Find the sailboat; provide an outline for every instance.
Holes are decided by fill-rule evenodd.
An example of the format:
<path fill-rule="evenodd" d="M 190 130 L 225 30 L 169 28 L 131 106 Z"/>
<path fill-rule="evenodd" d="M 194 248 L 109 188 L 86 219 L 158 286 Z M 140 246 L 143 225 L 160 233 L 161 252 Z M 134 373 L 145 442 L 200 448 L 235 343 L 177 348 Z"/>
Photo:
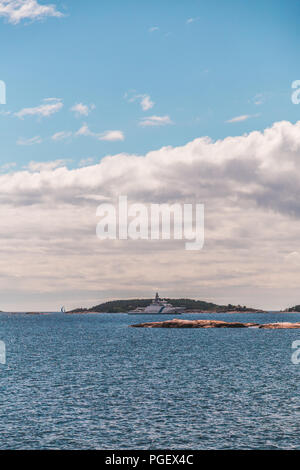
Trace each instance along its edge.
<path fill-rule="evenodd" d="M 62 306 L 61 309 L 61 313 L 66 313 L 66 310 L 64 306 Z"/>

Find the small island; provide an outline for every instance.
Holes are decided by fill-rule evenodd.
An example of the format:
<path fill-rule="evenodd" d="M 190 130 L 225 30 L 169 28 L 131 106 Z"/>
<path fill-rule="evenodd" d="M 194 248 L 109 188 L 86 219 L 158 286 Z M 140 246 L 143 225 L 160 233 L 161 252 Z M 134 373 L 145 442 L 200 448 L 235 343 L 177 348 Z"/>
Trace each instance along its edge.
<path fill-rule="evenodd" d="M 153 322 L 130 325 L 130 327 L 139 328 L 247 328 L 270 329 L 300 329 L 300 322 L 296 323 L 288 322 L 283 322 L 263 324 L 253 323 L 231 322 L 220 321 L 214 320 L 190 320 L 174 319 L 165 321 Z"/>

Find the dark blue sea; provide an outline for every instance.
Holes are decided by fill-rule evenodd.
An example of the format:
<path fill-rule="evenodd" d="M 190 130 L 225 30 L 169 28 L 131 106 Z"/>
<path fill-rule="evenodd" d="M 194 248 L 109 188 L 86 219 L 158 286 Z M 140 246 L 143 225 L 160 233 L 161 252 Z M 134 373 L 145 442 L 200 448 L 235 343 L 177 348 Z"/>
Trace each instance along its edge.
<path fill-rule="evenodd" d="M 144 316 L 129 316 L 122 314 L 76 315 L 52 314 L 39 316 L 0 314 L 0 339 L 7 344 L 7 364 L 0 366 L 0 449 L 259 449 L 300 449 L 300 366 L 291 362 L 292 342 L 300 338 L 300 330 L 220 329 L 136 329 L 127 327 L 132 323 L 146 321 Z M 182 315 L 183 318 L 208 318 L 250 322 L 300 321 L 300 314 L 236 314 Z M 173 318 L 173 316 L 146 316 L 150 320 Z"/>

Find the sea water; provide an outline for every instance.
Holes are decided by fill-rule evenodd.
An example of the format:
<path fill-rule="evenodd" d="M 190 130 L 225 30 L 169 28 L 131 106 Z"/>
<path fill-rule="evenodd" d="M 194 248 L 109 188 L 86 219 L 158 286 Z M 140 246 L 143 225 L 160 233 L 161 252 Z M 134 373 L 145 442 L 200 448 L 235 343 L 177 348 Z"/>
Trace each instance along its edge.
<path fill-rule="evenodd" d="M 300 366 L 292 363 L 292 342 L 300 338 L 300 330 L 222 329 L 155 329 L 129 328 L 130 324 L 146 321 L 168 319 L 174 316 L 130 316 L 122 314 L 76 315 L 53 314 L 37 316 L 0 314 L 0 340 L 6 343 L 6 364 L 0 364 L 0 449 L 256 449 L 300 449 Z M 251 322 L 300 321 L 300 314 L 222 314 L 182 315 L 182 318 L 214 319 Z"/>

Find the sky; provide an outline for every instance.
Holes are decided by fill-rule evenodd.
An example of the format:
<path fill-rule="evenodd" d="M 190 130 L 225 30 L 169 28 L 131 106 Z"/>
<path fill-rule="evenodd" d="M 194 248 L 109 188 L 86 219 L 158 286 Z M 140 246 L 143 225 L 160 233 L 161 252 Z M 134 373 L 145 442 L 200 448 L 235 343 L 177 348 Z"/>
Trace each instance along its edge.
<path fill-rule="evenodd" d="M 162 296 L 196 298 L 223 304 L 232 303 L 274 309 L 284 308 L 300 303 L 299 283 L 300 253 L 299 238 L 300 218 L 300 106 L 292 102 L 292 83 L 300 78 L 299 41 L 300 0 L 255 0 L 250 3 L 242 0 L 171 0 L 134 1 L 96 0 L 0 0 L 1 81 L 6 84 L 6 104 L 0 104 L 0 240 L 0 310 L 58 310 L 62 304 L 67 308 L 88 307 L 109 299 L 151 297 L 158 289 Z M 123 193 L 133 202 L 153 203 L 196 202 L 205 204 L 205 244 L 203 250 L 189 254 L 178 241 L 102 241 L 96 238 L 96 209 L 100 199 L 114 201 Z"/>

